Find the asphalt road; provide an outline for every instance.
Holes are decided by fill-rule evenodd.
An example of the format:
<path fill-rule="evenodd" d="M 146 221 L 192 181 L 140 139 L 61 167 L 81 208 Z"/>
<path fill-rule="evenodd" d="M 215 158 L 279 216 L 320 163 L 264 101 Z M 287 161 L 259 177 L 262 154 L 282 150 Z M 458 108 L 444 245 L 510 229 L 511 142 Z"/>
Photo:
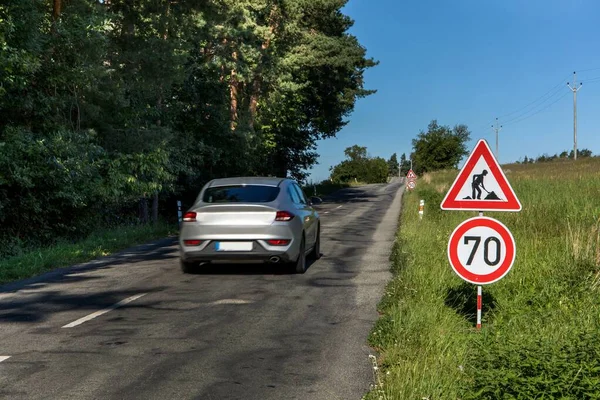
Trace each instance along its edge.
<path fill-rule="evenodd" d="M 301 275 L 283 273 L 275 266 L 246 265 L 214 266 L 199 274 L 185 275 L 180 272 L 175 241 L 170 239 L 143 246 L 91 263 L 53 272 L 40 277 L 0 287 L 0 399 L 232 399 L 255 400 L 280 399 L 359 399 L 368 390 L 373 378 L 367 336 L 377 316 L 376 306 L 390 277 L 388 260 L 399 215 L 402 186 L 396 181 L 388 185 L 374 185 L 342 191 L 319 207 L 322 220 L 322 258 Z"/>

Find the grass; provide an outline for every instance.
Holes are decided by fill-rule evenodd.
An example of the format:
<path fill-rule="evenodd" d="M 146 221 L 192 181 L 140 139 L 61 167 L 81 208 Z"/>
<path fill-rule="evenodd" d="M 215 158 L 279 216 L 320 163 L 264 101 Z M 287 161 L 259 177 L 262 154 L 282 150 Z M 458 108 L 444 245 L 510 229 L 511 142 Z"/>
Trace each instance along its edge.
<path fill-rule="evenodd" d="M 120 227 L 115 229 L 99 231 L 76 243 L 61 243 L 45 248 L 29 252 L 21 255 L 0 260 L 0 284 L 27 278 L 55 269 L 93 260 L 99 257 L 106 256 L 129 247 L 152 240 L 165 237 L 177 233 L 177 227 L 164 223 L 139 226 Z"/>
<path fill-rule="evenodd" d="M 600 399 L 600 342 L 597 338 L 600 322 L 600 159 L 581 159 L 576 162 L 566 161 L 527 165 L 505 165 L 504 170 L 523 206 L 521 213 L 485 213 L 504 222 L 513 233 L 517 246 L 517 256 L 513 268 L 503 280 L 483 288 L 483 327 L 481 331 L 474 330 L 476 288 L 456 277 L 447 260 L 446 249 L 449 235 L 460 222 L 477 214 L 472 212 L 441 211 L 438 205 L 458 172 L 446 171 L 426 175 L 419 180 L 416 191 L 405 195 L 400 227 L 392 256 L 393 277 L 380 304 L 381 317 L 371 333 L 370 342 L 379 352 L 379 378 L 383 383 L 367 395 L 367 399 Z M 421 198 L 426 202 L 424 220 L 418 219 L 418 203 Z"/>

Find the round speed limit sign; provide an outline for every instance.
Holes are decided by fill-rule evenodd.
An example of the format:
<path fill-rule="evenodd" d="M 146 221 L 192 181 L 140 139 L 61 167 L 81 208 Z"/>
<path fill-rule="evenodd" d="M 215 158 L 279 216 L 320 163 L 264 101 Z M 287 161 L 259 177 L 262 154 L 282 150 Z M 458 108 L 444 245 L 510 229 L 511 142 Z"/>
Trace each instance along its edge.
<path fill-rule="evenodd" d="M 490 284 L 499 280 L 507 274 L 513 265 L 516 254 L 516 248 L 514 238 L 506 226 L 497 220 L 486 217 L 474 217 L 463 222 L 453 231 L 448 244 L 448 256 L 453 270 L 463 279 L 468 282 L 479 285 Z"/>

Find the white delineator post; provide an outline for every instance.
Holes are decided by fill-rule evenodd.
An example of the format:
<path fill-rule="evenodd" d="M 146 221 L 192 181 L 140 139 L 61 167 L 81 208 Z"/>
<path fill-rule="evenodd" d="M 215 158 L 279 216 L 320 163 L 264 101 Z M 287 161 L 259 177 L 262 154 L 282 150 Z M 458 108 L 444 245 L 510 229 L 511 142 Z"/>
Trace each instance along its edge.
<path fill-rule="evenodd" d="M 419 209 L 419 218 L 421 219 L 423 218 L 424 210 L 424 204 L 425 204 L 424 200 L 420 200 Z"/>
<path fill-rule="evenodd" d="M 179 200 L 177 200 L 178 218 L 178 222 L 179 226 L 181 226 L 182 218 L 182 214 L 181 201 Z"/>

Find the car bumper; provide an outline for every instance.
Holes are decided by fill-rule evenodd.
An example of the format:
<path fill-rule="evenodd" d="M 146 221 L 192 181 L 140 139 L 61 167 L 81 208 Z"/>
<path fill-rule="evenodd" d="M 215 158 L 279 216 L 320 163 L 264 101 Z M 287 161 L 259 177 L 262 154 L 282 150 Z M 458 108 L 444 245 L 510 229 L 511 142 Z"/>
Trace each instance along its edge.
<path fill-rule="evenodd" d="M 221 240 L 207 240 L 199 246 L 185 246 L 180 240 L 180 256 L 183 261 L 190 262 L 246 262 L 291 262 L 297 259 L 299 251 L 293 240 L 288 246 L 270 246 L 263 240 L 251 240 L 252 244 L 252 250 L 248 251 L 220 251 L 216 249 L 216 242 L 224 242 Z"/>

